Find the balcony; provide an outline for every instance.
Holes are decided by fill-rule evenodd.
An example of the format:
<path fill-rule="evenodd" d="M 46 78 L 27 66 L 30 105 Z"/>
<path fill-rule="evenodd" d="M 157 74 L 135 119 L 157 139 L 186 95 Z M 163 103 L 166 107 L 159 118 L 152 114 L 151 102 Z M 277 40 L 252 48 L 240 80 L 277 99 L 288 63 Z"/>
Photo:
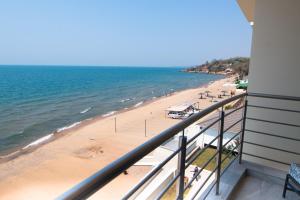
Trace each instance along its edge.
<path fill-rule="evenodd" d="M 264 110 L 282 113 L 286 112 L 298 115 L 300 111 L 296 109 L 289 109 L 275 106 L 261 105 L 257 99 L 262 99 L 270 101 L 279 101 L 281 105 L 294 104 L 295 108 L 299 107 L 300 98 L 296 97 L 251 93 L 244 93 L 226 99 L 211 106 L 171 127 L 107 166 L 61 195 L 58 199 L 86 199 L 99 192 L 103 187 L 123 173 L 129 168 L 145 160 L 150 163 L 149 158 L 161 157 L 154 163 L 151 171 L 142 178 L 122 199 L 255 199 L 281 199 L 284 182 L 290 162 L 299 160 L 300 152 L 293 151 L 290 147 L 300 143 L 300 138 L 291 137 L 287 134 L 279 135 L 264 130 L 248 128 L 247 124 L 254 121 L 261 123 L 265 126 L 280 126 L 281 130 L 293 129 L 299 132 L 300 124 L 283 121 L 276 121 L 266 118 L 262 115 L 257 115 L 258 111 Z M 286 199 L 300 199 L 295 193 L 287 191 Z M 273 141 L 268 146 L 262 141 Z M 227 110 L 229 104 L 234 106 Z M 195 126 L 201 127 L 196 131 Z M 194 170 L 197 165 L 199 170 Z M 271 144 L 283 144 L 277 146 Z M 169 152 L 165 154 L 161 152 Z"/>

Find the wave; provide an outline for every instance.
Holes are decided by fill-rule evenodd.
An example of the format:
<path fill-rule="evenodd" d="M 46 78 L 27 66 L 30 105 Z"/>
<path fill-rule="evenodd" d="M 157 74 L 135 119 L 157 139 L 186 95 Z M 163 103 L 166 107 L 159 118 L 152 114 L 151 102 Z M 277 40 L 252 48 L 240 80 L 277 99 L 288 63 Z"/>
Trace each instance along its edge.
<path fill-rule="evenodd" d="M 1 155 L 0 158 L 0 159 L 4 159 L 12 157 L 16 155 L 18 155 L 18 153 L 22 152 L 19 150 L 17 150 L 13 152 L 5 155 Z"/>
<path fill-rule="evenodd" d="M 93 107 L 89 107 L 85 109 L 80 112 L 82 114 L 83 114 L 91 110 L 92 108 Z"/>
<path fill-rule="evenodd" d="M 26 149 L 30 147 L 35 146 L 44 142 L 48 140 L 54 136 L 53 132 L 52 134 L 47 135 L 38 139 L 24 147 L 21 149 Z"/>
<path fill-rule="evenodd" d="M 152 99 L 156 99 L 158 97 L 153 96 L 155 97 L 152 97 Z"/>
<path fill-rule="evenodd" d="M 142 101 L 134 105 L 134 107 L 137 107 L 143 104 L 145 102 Z"/>
<path fill-rule="evenodd" d="M 102 115 L 102 117 L 107 117 L 112 115 L 116 113 L 116 111 L 112 111 L 110 112 L 109 112 L 105 114 Z"/>
<path fill-rule="evenodd" d="M 128 99 L 122 99 L 120 102 L 122 103 L 132 100 L 131 98 L 126 98 Z"/>
<path fill-rule="evenodd" d="M 78 125 L 82 123 L 81 122 L 77 122 L 72 124 L 71 125 L 60 128 L 57 129 L 56 132 L 57 133 L 61 132 L 65 130 L 73 128 Z"/>

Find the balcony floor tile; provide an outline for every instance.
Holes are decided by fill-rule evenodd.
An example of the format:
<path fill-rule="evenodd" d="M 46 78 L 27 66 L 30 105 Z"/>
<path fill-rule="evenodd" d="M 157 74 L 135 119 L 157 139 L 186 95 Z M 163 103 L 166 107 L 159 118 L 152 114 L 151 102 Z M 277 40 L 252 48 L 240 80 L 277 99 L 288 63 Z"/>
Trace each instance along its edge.
<path fill-rule="evenodd" d="M 246 176 L 240 183 L 233 194 L 231 199 L 234 200 L 283 200 L 282 196 L 283 186 L 283 185 L 276 184 L 256 177 L 250 176 Z M 286 200 L 300 200 L 300 196 L 299 196 L 292 192 L 288 191 L 287 190 Z"/>

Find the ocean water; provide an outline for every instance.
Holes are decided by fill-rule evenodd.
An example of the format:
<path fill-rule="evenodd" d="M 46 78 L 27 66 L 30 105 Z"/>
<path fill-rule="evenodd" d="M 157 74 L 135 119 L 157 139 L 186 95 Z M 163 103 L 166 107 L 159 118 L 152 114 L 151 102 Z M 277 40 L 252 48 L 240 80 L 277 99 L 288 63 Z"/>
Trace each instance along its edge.
<path fill-rule="evenodd" d="M 215 75 L 188 73 L 180 72 L 181 68 L 139 67 L 106 67 L 36 66 L 0 66 L 0 154 L 5 155 L 14 149 L 37 144 L 39 141 L 48 139 L 51 133 L 57 133 L 77 125 L 83 120 L 95 117 L 100 115 L 107 116 L 119 110 L 141 105 L 148 100 L 166 95 L 176 91 L 199 86 L 221 78 L 221 75 Z"/>

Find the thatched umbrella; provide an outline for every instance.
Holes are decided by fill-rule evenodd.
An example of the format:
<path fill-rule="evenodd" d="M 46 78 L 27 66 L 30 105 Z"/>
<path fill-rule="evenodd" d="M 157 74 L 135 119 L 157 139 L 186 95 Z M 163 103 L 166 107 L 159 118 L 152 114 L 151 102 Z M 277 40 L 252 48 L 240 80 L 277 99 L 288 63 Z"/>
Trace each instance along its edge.
<path fill-rule="evenodd" d="M 210 95 L 208 94 L 212 92 L 208 90 L 207 90 L 205 92 L 207 97 Z"/>
<path fill-rule="evenodd" d="M 226 96 L 227 91 L 225 90 L 220 91 L 223 93 L 223 96 Z"/>
<path fill-rule="evenodd" d="M 211 98 L 211 102 L 213 102 L 213 99 L 217 97 L 212 95 L 210 96 Z"/>
<path fill-rule="evenodd" d="M 206 94 L 204 92 L 200 92 L 199 95 L 200 95 L 200 99 L 203 99 L 203 95 Z"/>

